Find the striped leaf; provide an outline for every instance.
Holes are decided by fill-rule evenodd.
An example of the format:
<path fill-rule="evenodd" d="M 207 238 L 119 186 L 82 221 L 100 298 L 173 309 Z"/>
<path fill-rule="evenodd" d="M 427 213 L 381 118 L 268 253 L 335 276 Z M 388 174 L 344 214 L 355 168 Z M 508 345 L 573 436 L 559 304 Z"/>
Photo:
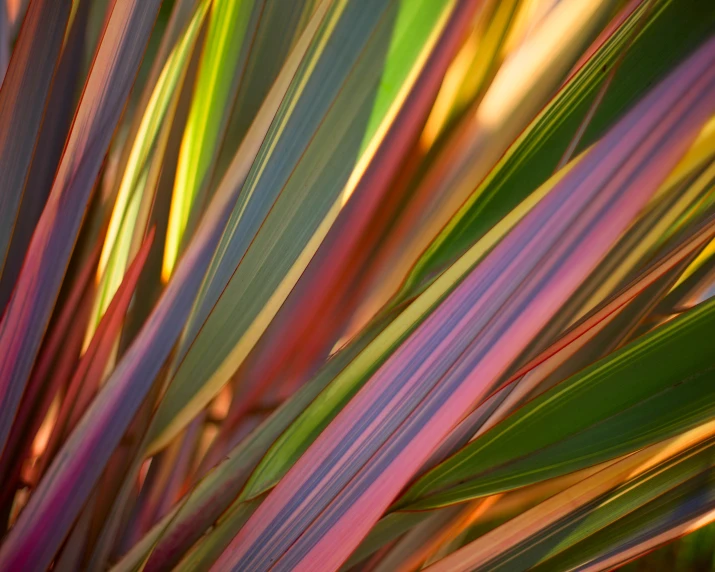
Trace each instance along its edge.
<path fill-rule="evenodd" d="M 0 451 L 4 448 L 7 435 L 57 297 L 77 236 L 87 202 L 134 79 L 160 3 L 158 0 L 132 1 L 115 3 L 98 49 L 48 201 L 36 229 L 14 291 L 0 325 Z"/>
<path fill-rule="evenodd" d="M 452 29 L 476 3 L 444 0 L 402 3 L 374 0 L 369 4 L 348 0 L 331 4 L 252 169 L 227 227 L 175 359 L 173 379 L 155 419 L 151 451 L 161 448 L 208 402 L 233 375 L 274 318 L 353 193 L 355 202 L 368 192 L 360 189 L 378 167 L 379 149 L 394 132 L 401 139 L 417 127 L 413 115 L 400 122 L 399 109 L 413 89 L 429 89 L 432 83 L 418 80 L 441 73 L 427 66 L 429 53 L 443 38 L 451 38 Z M 382 169 L 399 167 L 395 156 L 386 164 L 379 163 Z M 388 181 L 381 179 L 377 190 L 385 193 Z M 419 98 L 429 98 L 418 90 Z"/>
<path fill-rule="evenodd" d="M 273 490 L 215 565 L 215 569 L 299 569 L 319 562 L 328 569 L 341 564 L 443 438 L 493 388 L 493 384 L 572 293 L 638 213 L 690 145 L 713 108 L 715 41 L 705 44 L 623 118 L 512 231 L 442 303 L 356 395 Z"/>

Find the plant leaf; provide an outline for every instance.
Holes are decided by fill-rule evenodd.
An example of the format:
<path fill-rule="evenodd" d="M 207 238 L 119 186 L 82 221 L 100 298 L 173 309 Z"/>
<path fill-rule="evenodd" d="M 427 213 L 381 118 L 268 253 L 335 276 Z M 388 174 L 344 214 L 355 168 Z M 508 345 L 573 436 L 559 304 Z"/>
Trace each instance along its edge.
<path fill-rule="evenodd" d="M 299 33 L 313 4 L 312 0 L 298 0 L 287 3 L 274 0 L 213 0 L 195 90 L 181 146 L 169 218 L 162 270 L 163 280 L 168 279 L 179 255 L 185 233 L 193 231 L 191 221 L 202 212 L 208 189 L 219 161 L 219 155 L 235 102 L 235 132 L 232 136 L 242 139 L 259 106 L 280 68 L 292 42 Z"/>
<path fill-rule="evenodd" d="M 251 569 L 309 569 L 319 561 L 321 567 L 334 568 L 342 563 L 439 443 L 488 394 L 494 384 L 594 267 L 642 208 L 688 148 L 713 109 L 715 41 L 708 42 L 632 109 L 481 263 L 387 361 L 317 439 L 268 496 L 214 566 L 215 570 Z"/>
<path fill-rule="evenodd" d="M 422 308 L 432 309 L 435 300 L 439 301 L 447 290 L 452 272 L 448 271 L 436 281 L 398 318 L 382 332 L 348 365 L 340 370 L 326 391 L 320 394 L 291 426 L 278 439 L 253 473 L 241 496 L 246 499 L 260 494 L 275 485 L 318 435 L 369 377 L 382 363 L 396 346 L 428 313 L 420 315 L 416 312 Z M 552 345 L 512 375 L 503 384 L 507 386 L 544 362 L 557 355 L 621 309 L 643 290 L 703 245 L 714 230 L 712 223 L 709 227 L 691 236 L 656 264 L 616 297 L 583 320 Z M 464 264 L 455 265 L 455 270 L 461 268 L 465 271 L 472 266 L 468 253 Z M 554 185 L 561 178 L 562 174 L 552 180 Z M 417 317 L 412 323 L 405 319 Z M 488 240 L 478 241 L 477 247 Z M 491 230 L 484 238 L 490 238 Z"/>
<path fill-rule="evenodd" d="M 596 363 L 533 400 L 420 479 L 398 503 L 398 508 L 425 509 L 493 494 L 577 470 L 622 455 L 710 420 L 715 414 L 708 398 L 715 374 L 709 370 L 714 364 L 705 333 L 715 325 L 715 303 L 691 310 Z M 608 395 L 609 399 L 595 399 L 593 395 Z"/>
<path fill-rule="evenodd" d="M 633 545 L 653 536 L 653 532 L 670 528 L 705 512 L 711 512 L 713 508 L 713 481 L 712 470 L 714 453 L 711 441 L 703 444 L 633 481 L 629 481 L 617 489 L 579 518 L 577 527 L 571 522 L 570 533 L 565 534 L 561 530 L 561 538 L 551 550 L 541 558 L 536 570 L 555 570 L 588 563 L 596 564 L 605 557 L 612 558 L 625 549 L 630 550 Z"/>
<path fill-rule="evenodd" d="M 677 463 L 679 455 L 683 455 L 687 461 L 691 449 L 703 443 L 711 444 L 715 424 L 711 422 L 686 433 L 649 447 L 619 460 L 512 519 L 430 567 L 431 572 L 447 571 L 453 572 L 472 570 L 481 566 L 498 563 L 501 558 L 508 559 L 513 547 L 512 555 L 534 544 L 534 536 L 552 527 L 556 528 L 568 518 L 577 524 L 581 516 L 589 515 L 584 510 L 598 508 L 599 501 L 605 500 L 604 496 L 622 484 L 645 475 L 659 474 L 661 468 L 672 459 Z M 647 487 L 646 493 L 657 494 L 656 488 Z M 605 509 L 607 513 L 611 507 L 606 504 Z M 682 468 L 676 465 L 676 472 Z"/>
<path fill-rule="evenodd" d="M 215 151 L 229 105 L 235 73 L 239 73 L 245 63 L 240 61 L 244 39 L 252 37 L 256 24 L 254 13 L 255 0 L 214 0 L 211 4 L 207 35 L 204 45 L 200 67 L 196 80 L 196 91 L 192 101 L 180 152 L 167 234 L 162 277 L 167 281 L 179 255 L 179 247 L 194 201 L 208 169 L 208 164 Z"/>
<path fill-rule="evenodd" d="M 33 0 L 29 6 L 0 91 L 0 193 L 0 276 L 3 270 L 22 196 L 51 86 L 51 82 L 58 62 L 72 4 L 71 0 Z"/>
<path fill-rule="evenodd" d="M 61 311 L 57 316 L 44 341 L 9 435 L 5 450 L 2 455 L 2 463 L 0 473 L 4 482 L 12 482 L 17 480 L 8 477 L 9 471 L 14 471 L 16 478 L 20 477 L 22 461 L 27 455 L 32 442 L 56 394 L 69 380 L 81 349 L 81 335 L 76 330 L 85 324 L 88 313 L 86 298 L 92 291 L 92 280 L 100 250 L 98 244 L 84 263 L 75 277 Z M 13 498 L 15 492 L 13 486 L 6 486 L 3 492 Z"/>
<path fill-rule="evenodd" d="M 188 314 L 248 169 L 250 158 L 256 153 L 309 44 L 310 34 L 306 34 L 296 45 L 263 104 L 203 218 L 192 241 L 178 265 L 176 271 L 149 318 L 49 468 L 25 509 L 0 549 L 0 568 L 8 563 L 25 562 L 29 565 L 52 558 L 103 471 L 113 451 L 141 404 L 173 347 Z M 43 547 L 43 551 L 28 550 L 27 546 L 34 546 L 38 541 Z M 51 518 L 55 525 L 49 530 L 41 524 Z"/>
<path fill-rule="evenodd" d="M 111 354 L 115 345 L 125 314 L 136 288 L 139 277 L 145 265 L 154 237 L 152 229 L 129 267 L 97 328 L 89 346 L 82 356 L 68 387 L 44 455 L 43 466 L 53 457 L 60 442 L 76 425 L 99 388 Z"/>
<path fill-rule="evenodd" d="M 411 200 L 396 220 L 381 250 L 374 276 L 380 283 L 374 285 L 376 292 L 366 303 L 368 316 L 392 297 L 407 277 L 409 285 L 415 277 L 411 267 L 428 253 L 433 254 L 435 237 L 445 234 L 442 227 L 452 228 L 455 222 L 454 213 L 463 209 L 465 201 L 471 203 L 482 197 L 480 202 L 501 198 L 482 193 L 485 181 L 493 178 L 504 161 L 501 157 L 521 147 L 523 130 L 534 127 L 533 118 L 548 101 L 580 54 L 605 23 L 613 3 L 608 0 L 594 2 L 577 0 L 558 4 L 516 50 L 507 57 L 483 96 L 442 139 L 426 159 L 413 185 Z M 480 218 L 469 228 L 468 237 L 452 235 L 451 244 L 464 246 L 472 243 L 462 242 L 461 238 L 477 239 L 502 217 L 490 217 L 483 211 Z M 555 162 L 546 175 L 530 186 L 519 185 L 507 195 L 514 201 L 498 214 L 504 215 L 544 181 L 556 168 Z M 400 292 L 397 302 L 402 301 L 411 292 Z M 523 10 L 528 12 L 528 3 Z"/>
<path fill-rule="evenodd" d="M 398 299 L 411 296 L 425 287 L 442 268 L 472 244 L 526 196 L 552 174 L 606 78 L 603 70 L 611 68 L 628 45 L 628 50 L 623 59 L 605 97 L 580 141 L 578 152 L 589 147 L 619 118 L 623 111 L 706 37 L 715 21 L 715 8 L 705 0 L 686 4 L 670 0 L 656 0 L 654 9 L 648 11 L 647 3 L 627 7 L 628 16 L 623 23 L 604 38 L 600 38 L 594 43 L 598 47 L 524 131 L 425 251 L 411 270 Z M 640 25 L 639 33 L 632 39 L 633 30 Z M 673 40 L 673 44 L 662 41 L 666 37 Z"/>
<path fill-rule="evenodd" d="M 153 187 L 146 185 L 152 159 L 156 157 L 162 158 L 166 142 L 158 143 L 161 130 L 165 121 L 170 121 L 177 102 L 177 88 L 181 83 L 186 73 L 191 55 L 209 5 L 208 1 L 202 1 L 198 5 L 186 27 L 168 56 L 147 103 L 126 163 L 110 220 L 99 264 L 98 274 L 101 278 L 94 306 L 92 319 L 86 338 L 88 343 L 122 280 L 130 255 L 130 248 L 144 192 L 153 192 Z"/>
<path fill-rule="evenodd" d="M 50 191 L 55 173 L 61 158 L 65 142 L 69 133 L 76 107 L 77 92 L 85 78 L 82 75 L 81 63 L 85 42 L 86 24 L 90 6 L 90 0 L 81 0 L 71 21 L 69 30 L 56 68 L 37 139 L 17 215 L 0 280 L 0 308 L 4 308 L 9 299 L 16 281 L 36 224 L 40 217 Z"/>
<path fill-rule="evenodd" d="M 92 67 L 49 198 L 32 239 L 16 286 L 0 325 L 0 451 L 4 448 L 7 435 L 57 297 L 77 236 L 88 199 L 136 73 L 159 6 L 159 0 L 130 0 L 115 3 Z"/>
<path fill-rule="evenodd" d="M 249 175 L 223 237 L 174 361 L 175 374 L 155 418 L 150 452 L 161 448 L 215 395 L 240 366 L 278 312 L 354 191 L 358 197 L 363 176 L 371 176 L 375 156 L 394 125 L 397 131 L 411 124 L 397 121 L 399 108 L 422 74 L 431 47 L 437 43 L 456 9 L 454 0 L 422 0 L 399 4 L 385 0 L 371 0 L 369 5 L 353 0 L 345 0 L 332 4 L 289 93 Z M 471 0 L 459 10 L 474 9 Z"/>

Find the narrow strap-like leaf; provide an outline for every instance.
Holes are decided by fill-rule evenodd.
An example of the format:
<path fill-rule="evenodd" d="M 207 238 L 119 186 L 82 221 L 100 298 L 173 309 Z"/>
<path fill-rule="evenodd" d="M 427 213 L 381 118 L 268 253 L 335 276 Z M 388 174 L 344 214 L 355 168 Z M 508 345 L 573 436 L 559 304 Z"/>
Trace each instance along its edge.
<path fill-rule="evenodd" d="M 568 488 L 488 533 L 438 562 L 429 568 L 431 572 L 465 572 L 481 568 L 490 569 L 488 564 L 503 555 L 508 555 L 513 548 L 517 554 L 520 546 L 529 545 L 529 539 L 572 514 L 578 516 L 579 511 L 623 483 L 644 474 L 665 462 L 712 438 L 715 430 L 715 422 L 711 422 L 681 435 L 651 446 L 617 461 L 598 472 Z"/>
<path fill-rule="evenodd" d="M 44 113 L 47 98 L 60 54 L 72 4 L 71 0 L 33 0 L 29 7 L 0 90 L 0 276 L 3 269 L 33 154 Z"/>
<path fill-rule="evenodd" d="M 0 325 L 0 451 L 4 448 L 7 435 L 56 300 L 77 236 L 89 197 L 136 74 L 160 4 L 160 0 L 121 0 L 114 3 L 98 49 L 48 201 L 38 223 L 16 286 Z"/>
<path fill-rule="evenodd" d="M 337 569 L 438 444 L 479 401 L 486 397 L 494 382 L 557 311 L 634 218 L 687 149 L 715 105 L 715 41 L 708 42 L 627 114 L 517 227 L 490 254 L 390 358 L 318 438 L 263 503 L 215 565 L 215 570 L 254 569 Z"/>
<path fill-rule="evenodd" d="M 186 320 L 249 167 L 243 154 L 251 157 L 258 149 L 311 40 L 309 34 L 303 42 L 299 42 L 286 63 L 255 119 L 243 144 L 205 214 L 193 240 L 179 263 L 175 272 L 153 311 L 131 345 L 51 464 L 25 509 L 0 548 L 0 566 L 24 566 L 41 568 L 48 565 L 101 475 L 114 450 L 149 391 L 175 343 Z M 49 529 L 43 525 L 51 519 L 55 525 Z M 42 550 L 34 550 L 33 546 L 42 546 Z"/>

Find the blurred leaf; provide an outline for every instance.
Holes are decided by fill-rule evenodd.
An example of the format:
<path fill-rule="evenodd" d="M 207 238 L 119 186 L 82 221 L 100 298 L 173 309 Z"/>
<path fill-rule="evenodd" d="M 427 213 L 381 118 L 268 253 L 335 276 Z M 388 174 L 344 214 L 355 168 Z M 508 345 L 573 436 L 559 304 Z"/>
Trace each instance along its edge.
<path fill-rule="evenodd" d="M 71 0 L 33 0 L 30 5 L 0 91 L 0 195 L 0 273 L 2 273 L 26 182 L 53 77 L 60 55 L 71 6 Z"/>
<path fill-rule="evenodd" d="M 415 272 L 421 271 L 421 263 L 415 271 L 410 269 L 427 254 L 432 254 L 444 232 L 443 227 L 451 228 L 464 217 L 454 215 L 481 196 L 480 204 L 493 198 L 491 193 L 485 193 L 485 180 L 499 175 L 505 157 L 521 147 L 524 131 L 533 129 L 536 123 L 533 119 L 549 100 L 565 78 L 569 70 L 605 23 L 614 3 L 609 0 L 570 0 L 558 3 L 503 63 L 482 98 L 435 144 L 412 182 L 411 199 L 394 222 L 389 235 L 381 246 L 373 277 L 376 293 L 365 303 L 369 308 L 363 311 L 370 314 L 387 302 L 407 279 L 410 287 Z M 461 242 L 458 236 L 452 236 L 449 246 L 461 246 L 463 250 L 451 250 L 451 254 L 457 256 L 557 169 L 555 162 L 543 177 L 526 186 L 519 182 L 503 199 L 510 199 L 493 219 L 484 211 L 470 230 L 471 242 Z M 398 303 L 408 297 L 408 291 L 397 297 Z M 538 135 L 546 135 L 539 128 Z M 572 100 L 567 108 L 575 106 Z M 429 271 L 441 270 L 443 266 Z"/>
<path fill-rule="evenodd" d="M 328 570 L 390 572 L 423 569 L 599 569 L 619 567 L 669 542 L 673 546 L 639 561 L 637 566 L 676 569 L 712 564 L 711 533 L 689 534 L 714 520 L 715 359 L 709 346 L 715 315 L 715 11 L 712 0 L 60 0 L 0 0 L 0 77 L 11 53 L 10 69 L 0 90 L 0 192 L 0 291 L 0 570 Z"/>
<path fill-rule="evenodd" d="M 427 519 L 413 527 L 392 546 L 387 553 L 382 556 L 379 562 L 375 567 L 375 572 L 389 572 L 399 570 L 421 569 L 424 563 L 439 547 L 443 542 L 458 535 L 474 519 L 480 514 L 480 506 L 487 508 L 499 497 L 493 497 L 484 500 L 459 506 L 453 506 L 433 514 Z"/>
<path fill-rule="evenodd" d="M 599 570 L 606 566 L 624 564 L 637 558 L 648 554 L 656 548 L 668 543 L 678 540 L 715 522 L 715 494 L 711 474 L 696 479 L 694 483 L 687 483 L 675 490 L 665 498 L 657 500 L 642 508 L 636 516 L 641 521 L 629 530 L 630 519 L 624 519 L 624 532 L 627 536 L 598 558 L 583 568 L 587 570 Z M 678 558 L 676 569 L 685 569 L 684 563 Z M 711 567 L 712 557 L 705 564 Z"/>
<path fill-rule="evenodd" d="M 53 572 L 72 572 L 80 568 L 82 564 L 83 551 L 85 548 L 89 530 L 92 523 L 91 520 L 92 514 L 91 510 L 85 510 L 79 518 L 64 546 L 61 552 L 53 565 Z M 94 497 L 87 503 L 90 508 L 94 505 Z"/>
<path fill-rule="evenodd" d="M 441 514 L 454 512 L 454 507 L 449 507 L 432 511 L 410 512 L 400 512 L 387 514 L 379 521 L 375 525 L 351 556 L 341 568 L 341 570 L 348 570 L 360 563 L 383 547 L 397 540 L 410 530 L 424 522 L 431 517 L 438 518 Z"/>
<path fill-rule="evenodd" d="M 395 532 L 406 533 L 405 539 L 415 524 L 440 514 L 464 515 L 463 508 L 467 507 L 473 516 L 472 522 L 468 522 L 465 530 L 451 539 L 440 548 L 441 555 L 437 554 L 430 558 L 430 562 L 438 560 L 471 540 L 478 537 L 569 487 L 602 470 L 611 463 L 607 463 L 510 492 L 493 496 L 473 503 L 468 503 L 426 511 L 406 512 L 389 512 L 381 519 L 342 568 L 345 571 L 351 565 L 359 562 L 387 543 Z"/>
<path fill-rule="evenodd" d="M 11 28 L 11 24 L 9 21 L 9 16 L 5 3 L 0 3 L 0 85 L 4 78 L 10 57 L 11 47 L 11 36 L 10 32 Z"/>
<path fill-rule="evenodd" d="M 519 10 L 527 3 L 520 0 L 492 1 L 485 2 L 480 11 L 472 31 L 447 71 L 441 88 L 426 124 L 421 139 L 422 145 L 429 148 L 441 133 L 479 97 L 488 86 L 503 60 L 506 42 L 518 18 Z"/>
<path fill-rule="evenodd" d="M 129 1 L 115 4 L 93 64 L 49 199 L 32 240 L 15 290 L 0 325 L 0 378 L 2 417 L 0 428 L 0 442 L 3 448 L 21 396 L 52 310 L 75 242 L 86 204 L 129 91 L 160 2 L 143 0 L 142 2 Z M 23 558 L 51 558 L 57 547 L 48 542 L 45 553 L 22 554 Z M 17 552 L 12 556 L 11 542 L 7 540 L 0 553 L 3 560 L 20 556 Z M 63 536 L 62 526 L 56 529 Z"/>
<path fill-rule="evenodd" d="M 472 244 L 516 205 L 552 174 L 606 78 L 604 71 L 610 69 L 628 46 L 611 84 L 580 142 L 579 151 L 587 148 L 642 94 L 708 35 L 715 21 L 715 8 L 708 0 L 683 3 L 670 0 L 656 0 L 638 5 L 624 23 L 598 42 L 599 46 L 518 138 L 420 258 L 409 275 L 399 297 L 407 297 L 424 288 L 442 268 Z"/>
<path fill-rule="evenodd" d="M 214 202 L 207 213 L 194 241 L 147 322 L 111 375 L 51 464 L 25 509 L 0 549 L 0 566 L 14 565 L 18 562 L 40 568 L 49 564 L 97 481 L 116 446 L 153 383 L 176 340 L 181 325 L 186 318 L 200 282 L 228 214 L 229 194 Z M 42 550 L 29 550 L 27 546 L 43 546 Z M 53 521 L 53 527 L 49 529 L 42 524 Z"/>

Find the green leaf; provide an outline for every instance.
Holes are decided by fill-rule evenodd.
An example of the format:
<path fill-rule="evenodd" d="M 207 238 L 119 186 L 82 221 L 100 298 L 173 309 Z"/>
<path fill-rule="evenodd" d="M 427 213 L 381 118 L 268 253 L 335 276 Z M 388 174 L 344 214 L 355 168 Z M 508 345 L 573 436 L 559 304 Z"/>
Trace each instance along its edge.
<path fill-rule="evenodd" d="M 423 509 L 446 505 L 508 490 L 590 466 L 663 439 L 713 418 L 715 414 L 715 404 L 712 400 L 715 363 L 708 334 L 715 325 L 715 300 L 682 315 L 596 363 L 530 402 L 417 481 L 396 504 L 396 508 Z"/>
<path fill-rule="evenodd" d="M 213 397 L 245 359 L 280 308 L 350 196 L 393 119 L 394 109 L 403 101 L 423 63 L 421 55 L 435 40 L 454 4 L 451 0 L 403 2 L 343 0 L 332 4 L 252 168 L 214 259 L 175 361 L 175 376 L 156 415 L 151 451 L 161 447 Z"/>
<path fill-rule="evenodd" d="M 153 159 L 163 159 L 166 141 L 158 142 L 160 133 L 166 122 L 171 122 L 178 99 L 178 88 L 185 76 L 192 53 L 210 3 L 208 0 L 203 0 L 197 7 L 186 28 L 169 54 L 148 101 L 129 154 L 122 176 L 100 259 L 98 273 L 101 277 L 86 340 L 91 339 L 99 321 L 106 310 L 124 275 L 130 254 L 131 245 L 139 215 L 139 210 L 145 192 L 153 193 L 154 187 L 146 184 Z"/>
<path fill-rule="evenodd" d="M 263 499 L 258 498 L 246 503 L 238 504 L 221 517 L 214 528 L 203 538 L 198 542 L 190 552 L 174 569 L 178 572 L 191 572 L 197 570 L 207 570 L 218 558 L 225 548 L 248 520 Z M 146 570 L 151 568 L 147 566 Z"/>
<path fill-rule="evenodd" d="M 180 253 L 185 233 L 191 234 L 205 203 L 208 188 L 213 177 L 232 111 L 235 106 L 233 131 L 231 135 L 237 143 L 241 141 L 278 72 L 294 40 L 309 16 L 313 2 L 309 0 L 298 0 L 286 3 L 280 0 L 214 0 L 211 4 L 210 17 L 190 110 L 181 145 L 167 233 L 162 274 L 164 280 L 168 279 Z M 235 147 L 227 155 L 232 156 Z"/>
<path fill-rule="evenodd" d="M 712 439 L 624 484 L 564 522 L 560 522 L 531 548 L 524 550 L 518 561 L 503 562 L 507 569 L 520 565 L 527 560 L 534 562 L 537 552 L 539 564 L 529 568 L 540 572 L 572 569 L 617 553 L 650 535 L 652 530 L 664 530 L 699 513 L 711 510 L 715 499 L 715 476 L 712 470 L 715 460 L 715 446 Z"/>
<path fill-rule="evenodd" d="M 252 17 L 255 0 L 212 0 L 207 32 L 194 94 L 181 148 L 169 221 L 163 271 L 165 282 L 170 276 L 179 254 L 179 247 L 195 197 L 206 175 L 211 158 L 214 154 L 234 82 L 234 69 L 240 68 L 239 59 L 250 25 L 256 23 Z"/>
<path fill-rule="evenodd" d="M 558 554 L 591 532 L 595 532 L 612 522 L 625 523 L 644 505 L 646 513 L 655 505 L 670 504 L 674 497 L 682 497 L 683 485 L 697 494 L 704 493 L 705 504 L 694 502 L 683 504 L 676 500 L 670 515 L 661 513 L 655 527 L 651 527 L 647 517 L 640 522 L 641 530 L 613 545 L 615 558 L 604 558 L 594 569 L 605 569 L 622 562 L 628 555 L 644 549 L 653 533 L 672 538 L 696 524 L 700 517 L 702 523 L 711 521 L 715 513 L 712 509 L 712 490 L 707 481 L 711 480 L 712 450 L 715 422 L 710 422 L 612 462 L 599 465 L 593 472 L 527 510 L 511 518 L 436 562 L 430 568 L 431 572 L 465 572 L 474 570 L 513 569 L 530 569 L 545 556 Z M 709 518 L 702 521 L 704 510 Z"/>

